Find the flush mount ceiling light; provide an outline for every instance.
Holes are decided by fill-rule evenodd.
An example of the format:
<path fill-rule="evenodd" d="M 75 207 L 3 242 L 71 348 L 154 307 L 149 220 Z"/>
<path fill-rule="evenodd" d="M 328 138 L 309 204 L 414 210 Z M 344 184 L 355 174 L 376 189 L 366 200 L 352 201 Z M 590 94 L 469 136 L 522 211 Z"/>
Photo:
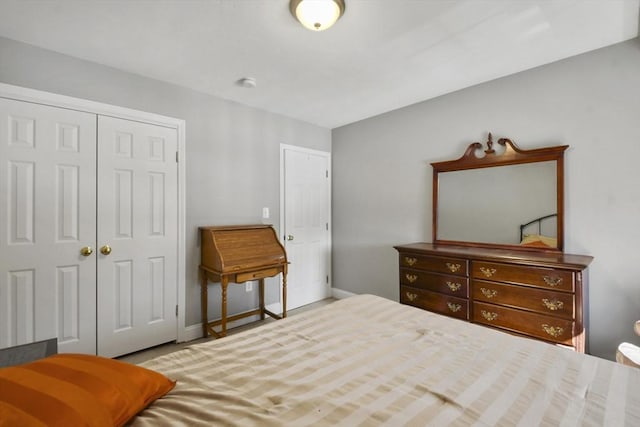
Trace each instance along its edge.
<path fill-rule="evenodd" d="M 342 15 L 345 9 L 345 4 L 344 0 L 290 0 L 290 10 L 293 16 L 305 27 L 313 31 L 322 31 L 332 26 Z"/>

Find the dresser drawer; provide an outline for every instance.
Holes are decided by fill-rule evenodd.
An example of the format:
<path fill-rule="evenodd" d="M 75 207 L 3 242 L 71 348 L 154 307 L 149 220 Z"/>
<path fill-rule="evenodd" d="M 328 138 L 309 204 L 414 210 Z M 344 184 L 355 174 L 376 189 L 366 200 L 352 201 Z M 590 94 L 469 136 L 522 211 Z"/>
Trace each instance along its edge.
<path fill-rule="evenodd" d="M 574 292 L 574 274 L 572 271 L 551 269 L 551 268 L 536 267 L 474 261 L 472 264 L 472 277 L 492 281 L 499 281 L 520 284 L 570 292 Z"/>
<path fill-rule="evenodd" d="M 514 285 L 503 284 L 473 279 L 472 290 L 473 300 L 487 302 L 499 305 L 504 305 L 516 308 L 521 308 L 543 314 L 560 317 L 571 320 L 575 318 L 575 295 L 571 293 L 556 292 Z"/>
<path fill-rule="evenodd" d="M 472 319 L 474 322 L 501 328 L 539 338 L 544 340 L 571 346 L 573 345 L 573 336 L 574 322 L 568 320 L 495 305 L 478 302 L 474 302 Z"/>
<path fill-rule="evenodd" d="M 468 297 L 468 278 L 459 276 L 438 274 L 419 270 L 400 268 L 400 284 L 412 287 L 448 294 L 455 296 L 466 298 Z"/>
<path fill-rule="evenodd" d="M 255 271 L 244 273 L 240 273 L 236 275 L 234 282 L 237 283 L 243 283 L 241 282 L 256 280 L 277 275 L 282 271 L 280 268 L 268 268 L 263 270 Z"/>
<path fill-rule="evenodd" d="M 400 302 L 406 304 L 425 309 L 434 312 L 461 319 L 465 320 L 469 320 L 468 309 L 468 300 L 434 292 L 404 286 L 400 286 Z"/>
<path fill-rule="evenodd" d="M 438 257 L 427 256 L 408 253 L 400 253 L 400 267 L 412 268 L 413 269 L 427 270 L 434 272 L 464 276 L 468 276 L 468 261 L 460 258 Z"/>

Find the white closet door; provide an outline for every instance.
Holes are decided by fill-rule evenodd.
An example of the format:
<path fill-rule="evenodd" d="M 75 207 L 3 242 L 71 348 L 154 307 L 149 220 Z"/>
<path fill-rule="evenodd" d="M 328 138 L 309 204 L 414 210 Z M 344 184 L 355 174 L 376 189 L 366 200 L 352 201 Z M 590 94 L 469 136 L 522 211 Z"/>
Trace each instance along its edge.
<path fill-rule="evenodd" d="M 177 237 L 178 217 L 177 188 L 177 130 L 168 128 L 108 117 L 99 116 L 98 123 L 98 354 L 111 358 L 176 339 L 177 333 L 176 305 L 177 301 Z M 112 249 L 108 256 L 100 251 L 106 244 Z"/>
<path fill-rule="evenodd" d="M 0 348 L 57 337 L 60 352 L 95 353 L 96 320 L 95 295 L 96 254 L 81 255 L 81 247 L 94 247 L 96 238 L 95 217 L 96 198 L 95 161 L 96 115 L 36 104 L 0 98 Z"/>

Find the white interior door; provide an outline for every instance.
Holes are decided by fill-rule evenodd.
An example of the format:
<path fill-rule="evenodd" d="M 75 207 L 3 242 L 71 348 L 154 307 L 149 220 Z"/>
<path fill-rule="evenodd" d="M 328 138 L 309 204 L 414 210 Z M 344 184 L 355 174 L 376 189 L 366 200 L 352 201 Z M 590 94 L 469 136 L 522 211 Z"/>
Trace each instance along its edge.
<path fill-rule="evenodd" d="M 295 308 L 327 298 L 330 294 L 329 276 L 330 258 L 330 230 L 329 226 L 330 204 L 329 154 L 291 147 L 283 149 L 284 189 L 284 225 L 283 229 L 285 247 L 290 264 L 287 280 L 287 310 Z"/>
<path fill-rule="evenodd" d="M 96 253 L 81 255 L 81 247 L 95 248 L 96 233 L 95 222 L 95 167 L 96 115 L 10 99 L 0 98 L 0 252 L 0 348 L 57 337 L 60 352 L 95 353 L 96 318 L 95 305 Z"/>
<path fill-rule="evenodd" d="M 98 354 L 110 357 L 128 353 L 177 339 L 177 241 L 178 219 L 177 186 L 177 130 L 169 128 L 109 117 L 99 116 L 98 123 L 98 281 Z M 111 247 L 111 253 L 101 253 L 105 246 Z"/>

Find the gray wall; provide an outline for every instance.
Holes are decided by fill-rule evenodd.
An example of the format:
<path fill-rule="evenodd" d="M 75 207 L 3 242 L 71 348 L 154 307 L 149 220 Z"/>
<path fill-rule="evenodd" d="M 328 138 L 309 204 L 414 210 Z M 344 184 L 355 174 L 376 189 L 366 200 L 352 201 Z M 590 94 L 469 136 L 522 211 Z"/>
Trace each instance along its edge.
<path fill-rule="evenodd" d="M 271 222 L 278 228 L 279 220 L 279 144 L 283 143 L 326 151 L 331 149 L 330 130 L 279 115 L 259 110 L 162 82 L 123 72 L 97 64 L 80 60 L 0 37 L 0 82 L 166 115 L 186 120 L 186 325 L 200 323 L 200 301 L 197 268 L 200 258 L 197 226 L 205 225 L 261 223 L 262 207 L 270 207 Z M 231 287 L 229 298 L 229 313 L 256 307 L 258 292 L 245 293 L 243 286 Z M 220 313 L 219 285 L 210 286 L 210 318 L 218 318 Z M 275 302 L 278 295 L 272 279 L 266 303 Z"/>
<path fill-rule="evenodd" d="M 333 286 L 355 293 L 369 292 L 393 299 L 398 299 L 398 276 L 397 255 L 392 245 L 431 240 L 431 162 L 458 158 L 472 141 L 485 141 L 487 132 L 493 132 L 494 138 L 509 137 L 523 148 L 569 144 L 566 154 L 565 252 L 595 256 L 589 271 L 590 353 L 612 359 L 619 341 L 639 342 L 632 330 L 633 322 L 640 318 L 640 222 L 640 166 L 640 38 L 473 87 L 333 130 Z"/>

